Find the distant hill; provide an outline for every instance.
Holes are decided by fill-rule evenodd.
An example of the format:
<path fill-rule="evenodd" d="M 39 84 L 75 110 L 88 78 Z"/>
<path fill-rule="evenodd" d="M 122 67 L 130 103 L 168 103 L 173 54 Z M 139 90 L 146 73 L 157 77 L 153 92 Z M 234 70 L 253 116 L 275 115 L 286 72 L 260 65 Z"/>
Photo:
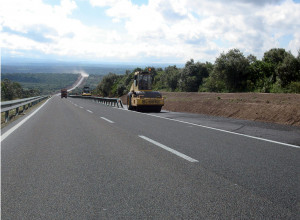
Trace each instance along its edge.
<path fill-rule="evenodd" d="M 85 72 L 89 74 L 101 75 L 105 75 L 109 73 L 121 74 L 125 74 L 127 70 L 131 71 L 138 67 L 143 68 L 148 66 L 152 66 L 156 68 L 160 67 L 163 68 L 168 66 L 171 64 L 141 64 L 113 63 L 104 63 L 102 64 L 92 63 L 58 62 L 49 62 L 45 63 L 37 62 L 22 62 L 2 61 L 1 70 L 2 73 L 76 73 Z"/>
<path fill-rule="evenodd" d="M 1 80 L 2 82 L 5 78 L 13 82 L 16 82 L 20 84 L 24 89 L 25 90 L 37 90 L 43 95 L 53 94 L 54 93 L 60 91 L 61 88 L 64 88 L 73 85 L 78 78 L 80 74 L 75 74 L 55 73 L 51 74 L 39 73 L 30 73 L 26 74 L 22 73 L 15 73 L 11 74 L 3 73 L 1 75 Z"/>
<path fill-rule="evenodd" d="M 110 66 L 90 65 L 85 65 L 65 64 L 2 64 L 1 68 L 1 72 L 4 73 L 74 73 L 85 72 L 89 74 L 105 75 L 111 72 L 118 74 L 123 74 L 128 70 L 134 69 L 136 67 L 130 66 L 116 66 L 108 65 Z"/>

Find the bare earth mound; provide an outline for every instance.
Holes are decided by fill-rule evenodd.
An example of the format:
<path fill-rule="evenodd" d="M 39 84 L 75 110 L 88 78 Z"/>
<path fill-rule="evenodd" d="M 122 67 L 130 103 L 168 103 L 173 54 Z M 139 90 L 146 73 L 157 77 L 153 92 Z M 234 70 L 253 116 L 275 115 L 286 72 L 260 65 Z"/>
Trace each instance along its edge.
<path fill-rule="evenodd" d="M 187 112 L 234 118 L 283 124 L 287 125 L 300 126 L 300 94 L 275 94 L 253 93 L 206 93 L 164 92 L 162 93 L 165 98 L 165 105 L 162 109 L 177 112 Z M 122 101 L 126 104 L 126 96 L 122 96 Z"/>

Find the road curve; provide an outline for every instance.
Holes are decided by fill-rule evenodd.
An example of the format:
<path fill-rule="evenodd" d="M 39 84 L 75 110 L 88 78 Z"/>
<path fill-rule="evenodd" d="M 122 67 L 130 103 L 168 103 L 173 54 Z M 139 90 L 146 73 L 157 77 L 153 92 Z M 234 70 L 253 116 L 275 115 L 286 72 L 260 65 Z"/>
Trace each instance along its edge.
<path fill-rule="evenodd" d="M 113 108 L 84 99 L 63 99 L 53 96 L 44 107 L 19 128 L 2 141 L 2 219 L 159 219 L 299 219 L 299 173 L 300 149 L 227 133 L 134 112 Z"/>
<path fill-rule="evenodd" d="M 85 78 L 88 78 L 89 74 L 83 72 L 79 73 L 81 74 L 81 78 L 80 79 L 76 84 L 72 86 L 73 87 L 67 90 L 69 92 L 77 88 L 77 87 L 81 85 Z"/>

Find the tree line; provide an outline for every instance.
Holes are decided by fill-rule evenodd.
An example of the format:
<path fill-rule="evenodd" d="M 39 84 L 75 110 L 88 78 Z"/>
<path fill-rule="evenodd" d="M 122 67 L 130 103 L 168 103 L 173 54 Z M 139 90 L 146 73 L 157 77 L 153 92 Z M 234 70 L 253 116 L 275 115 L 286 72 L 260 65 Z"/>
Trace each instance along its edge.
<path fill-rule="evenodd" d="M 175 66 L 169 66 L 163 69 L 159 68 L 150 67 L 153 75 L 153 87 L 155 90 L 184 92 L 251 92 L 274 93 L 300 93 L 300 49 L 296 58 L 292 53 L 280 48 L 273 48 L 266 52 L 260 61 L 253 55 L 246 56 L 238 49 L 233 49 L 225 53 L 221 53 L 216 59 L 214 63 L 206 62 L 204 63 L 196 62 L 192 59 L 186 62 L 185 66 L 182 69 Z M 143 69 L 137 68 L 132 71 L 127 70 L 124 75 L 119 75 L 112 73 L 105 75 L 93 93 L 105 96 L 122 96 L 128 92 L 133 81 L 134 72 Z"/>
<path fill-rule="evenodd" d="M 79 78 L 79 74 L 52 73 L 5 73 L 1 75 L 1 100 L 9 100 L 23 98 L 40 95 L 48 95 L 60 91 L 60 89 L 65 87 L 70 86 Z"/>
<path fill-rule="evenodd" d="M 5 101 L 10 100 L 19 99 L 31 97 L 38 96 L 40 95 L 40 91 L 37 89 L 24 89 L 19 82 L 14 82 L 8 79 L 3 79 L 5 80 L 1 81 L 1 101 Z"/>

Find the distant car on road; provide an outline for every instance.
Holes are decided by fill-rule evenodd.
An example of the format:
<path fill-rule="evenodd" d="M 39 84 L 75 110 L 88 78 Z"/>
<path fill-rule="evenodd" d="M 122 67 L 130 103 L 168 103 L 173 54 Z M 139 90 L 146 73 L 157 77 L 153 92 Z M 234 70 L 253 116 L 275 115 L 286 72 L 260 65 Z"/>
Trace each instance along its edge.
<path fill-rule="evenodd" d="M 66 99 L 67 97 L 67 89 L 61 89 L 61 98 L 65 97 Z"/>

